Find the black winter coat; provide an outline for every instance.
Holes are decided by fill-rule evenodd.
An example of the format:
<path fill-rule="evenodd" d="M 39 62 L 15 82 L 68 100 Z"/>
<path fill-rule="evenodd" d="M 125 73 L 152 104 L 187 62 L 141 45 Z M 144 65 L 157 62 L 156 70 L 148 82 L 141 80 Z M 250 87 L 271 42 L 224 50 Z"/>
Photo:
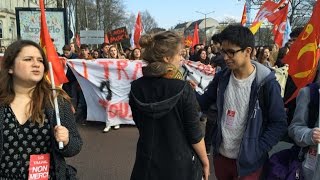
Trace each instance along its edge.
<path fill-rule="evenodd" d="M 199 117 L 196 109 L 197 105 L 197 101 L 193 90 L 187 82 L 175 79 L 170 79 L 150 77 L 142 77 L 132 83 L 131 90 L 129 97 L 129 103 L 131 107 L 133 118 L 139 131 L 139 139 L 137 144 L 136 159 L 131 178 L 131 180 L 175 180 L 179 179 L 188 180 L 200 180 L 202 177 L 202 168 L 201 163 L 191 145 L 198 143 L 203 137 L 200 127 Z"/>

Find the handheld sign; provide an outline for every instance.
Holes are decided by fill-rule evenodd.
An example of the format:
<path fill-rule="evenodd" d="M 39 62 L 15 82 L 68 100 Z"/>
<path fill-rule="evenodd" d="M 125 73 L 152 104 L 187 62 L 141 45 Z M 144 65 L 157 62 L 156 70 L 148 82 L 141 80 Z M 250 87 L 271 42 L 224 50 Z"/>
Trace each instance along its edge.
<path fill-rule="evenodd" d="M 129 39 L 129 35 L 128 35 L 126 27 L 122 27 L 117 29 L 116 29 L 109 32 L 107 34 L 109 41 L 110 44 L 120 43 L 122 41 L 126 39 Z"/>
<path fill-rule="evenodd" d="M 48 152 L 48 154 L 30 155 L 29 171 L 28 180 L 47 180 L 49 179 L 50 161 L 50 155 Z"/>

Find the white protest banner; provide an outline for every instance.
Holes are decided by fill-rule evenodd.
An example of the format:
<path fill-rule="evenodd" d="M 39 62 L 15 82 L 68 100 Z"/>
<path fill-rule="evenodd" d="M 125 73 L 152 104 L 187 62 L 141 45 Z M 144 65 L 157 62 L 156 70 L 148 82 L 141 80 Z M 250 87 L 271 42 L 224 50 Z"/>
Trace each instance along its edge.
<path fill-rule="evenodd" d="M 142 76 L 142 67 L 146 64 L 142 61 L 135 61 L 111 59 L 98 59 L 94 61 L 75 59 L 77 60 L 68 60 L 68 64 L 73 71 L 79 83 L 84 94 L 87 105 L 87 120 L 94 121 L 106 122 L 111 126 L 119 124 L 134 124 L 132 118 L 131 109 L 128 103 L 128 94 L 129 94 L 132 81 Z M 187 79 L 191 79 L 199 85 L 202 92 L 213 78 L 215 70 L 209 65 L 204 65 L 198 62 L 184 61 L 185 73 L 189 73 Z"/>
<path fill-rule="evenodd" d="M 132 81 L 142 76 L 142 61 L 133 61 L 118 59 L 98 59 L 94 61 L 82 60 L 68 60 L 69 67 L 71 66 L 84 94 L 87 105 L 87 120 L 92 121 L 106 122 L 112 126 L 119 124 L 134 124 L 130 107 L 128 103 L 128 96 Z M 111 98 L 107 99 L 108 93 L 108 88 L 112 93 Z"/>
<path fill-rule="evenodd" d="M 203 94 L 206 89 L 206 88 L 213 79 L 215 74 L 215 68 L 214 68 L 210 65 L 206 65 L 199 62 L 196 62 L 188 60 L 184 60 L 182 68 L 183 73 L 186 80 L 191 80 L 197 84 L 196 90 L 200 95 Z"/>

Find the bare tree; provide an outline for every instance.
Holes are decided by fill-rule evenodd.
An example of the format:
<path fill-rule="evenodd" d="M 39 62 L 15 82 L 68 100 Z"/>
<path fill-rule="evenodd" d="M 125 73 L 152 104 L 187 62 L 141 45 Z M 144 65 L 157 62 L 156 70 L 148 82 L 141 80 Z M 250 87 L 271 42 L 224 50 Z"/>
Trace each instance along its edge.
<path fill-rule="evenodd" d="M 120 27 L 126 26 L 129 33 L 133 29 L 136 20 L 136 16 L 134 14 L 126 13 L 126 8 L 123 3 L 123 0 L 66 0 L 66 3 L 68 11 L 68 15 L 69 19 L 68 24 L 73 26 L 72 28 L 74 33 L 78 33 L 82 30 L 87 28 L 93 30 L 103 30 L 107 32 Z M 141 13 L 142 19 L 142 23 L 144 27 L 144 31 L 147 32 L 156 27 L 157 27 L 157 23 L 147 10 Z M 59 1 L 63 2 L 65 0 L 53 0 L 55 1 Z"/>
<path fill-rule="evenodd" d="M 102 30 L 106 32 L 119 27 L 124 24 L 125 19 L 125 8 L 122 0 L 76 0 L 73 3 L 75 7 L 74 11 L 76 22 L 76 31 L 78 32 L 87 28 L 89 29 Z M 69 0 L 70 2 L 75 0 Z"/>
<path fill-rule="evenodd" d="M 303 26 L 306 24 L 310 17 L 311 17 L 315 0 L 291 0 L 291 4 L 292 8 L 291 7 L 291 12 L 289 12 L 289 21 L 292 27 Z"/>
<path fill-rule="evenodd" d="M 124 25 L 122 26 L 126 26 L 128 31 L 129 35 L 134 28 L 136 20 L 136 15 L 132 13 L 124 20 Z"/>
<path fill-rule="evenodd" d="M 45 7 L 54 7 L 54 5 L 56 5 L 57 3 L 57 6 L 59 2 L 57 1 L 63 1 L 61 0 L 47 0 L 43 2 L 45 3 Z"/>
<path fill-rule="evenodd" d="M 154 18 L 153 18 L 147 10 L 146 10 L 141 13 L 141 14 L 143 29 L 144 32 L 147 33 L 152 29 L 158 27 L 158 25 Z"/>
<path fill-rule="evenodd" d="M 63 6 L 63 2 L 62 1 L 64 0 L 56 0 L 57 6 L 57 8 L 62 8 Z"/>
<path fill-rule="evenodd" d="M 124 24 L 123 23 L 123 22 L 125 19 L 125 8 L 123 2 L 120 0 L 103 0 L 103 4 L 102 6 L 104 11 L 103 12 L 102 19 L 104 27 L 105 32 L 107 32 L 114 29 L 119 27 Z"/>
<path fill-rule="evenodd" d="M 258 46 L 267 46 L 274 43 L 274 37 L 272 31 L 272 25 L 268 24 L 266 25 L 265 25 L 259 29 L 257 33 L 255 35 L 255 44 Z"/>
<path fill-rule="evenodd" d="M 220 32 L 229 25 L 236 24 L 237 24 L 237 20 L 231 17 L 227 17 L 225 18 L 220 22 L 218 27 L 217 28 L 218 32 Z"/>

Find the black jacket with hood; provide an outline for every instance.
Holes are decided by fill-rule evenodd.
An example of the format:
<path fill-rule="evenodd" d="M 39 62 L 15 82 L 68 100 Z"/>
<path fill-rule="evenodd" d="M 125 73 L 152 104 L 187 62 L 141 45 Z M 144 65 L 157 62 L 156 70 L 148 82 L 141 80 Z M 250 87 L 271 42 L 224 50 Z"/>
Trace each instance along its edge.
<path fill-rule="evenodd" d="M 187 82 L 175 79 L 169 79 L 158 77 L 142 77 L 132 83 L 129 98 L 129 103 L 131 107 L 133 119 L 139 131 L 139 139 L 137 144 L 136 159 L 131 178 L 131 180 L 174 180 L 178 179 L 189 180 L 200 180 L 202 176 L 202 167 L 199 159 L 193 150 L 192 145 L 198 143 L 203 137 L 200 127 L 200 123 L 198 113 L 196 109 L 197 105 L 197 101 L 192 88 Z"/>

